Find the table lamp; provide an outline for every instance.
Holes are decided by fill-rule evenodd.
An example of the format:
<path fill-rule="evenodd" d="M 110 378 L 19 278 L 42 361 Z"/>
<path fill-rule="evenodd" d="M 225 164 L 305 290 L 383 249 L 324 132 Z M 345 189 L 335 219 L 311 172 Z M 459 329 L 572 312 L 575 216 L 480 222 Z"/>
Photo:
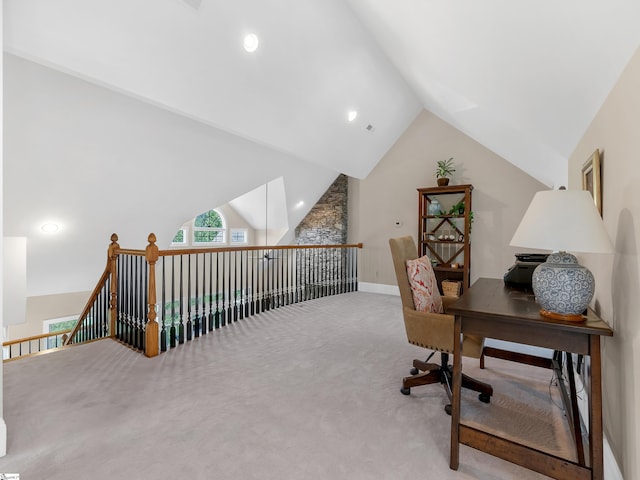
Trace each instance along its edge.
<path fill-rule="evenodd" d="M 509 245 L 514 246 L 554 251 L 548 257 L 546 262 L 541 264 L 534 270 L 532 278 L 532 288 L 543 316 L 551 318 L 572 321 L 583 321 L 583 314 L 594 295 L 595 283 L 592 273 L 586 268 L 578 264 L 577 257 L 567 252 L 586 253 L 614 253 L 614 249 L 591 195 L 587 190 L 566 190 L 562 189 L 537 192 L 534 197 L 512 239 Z"/>

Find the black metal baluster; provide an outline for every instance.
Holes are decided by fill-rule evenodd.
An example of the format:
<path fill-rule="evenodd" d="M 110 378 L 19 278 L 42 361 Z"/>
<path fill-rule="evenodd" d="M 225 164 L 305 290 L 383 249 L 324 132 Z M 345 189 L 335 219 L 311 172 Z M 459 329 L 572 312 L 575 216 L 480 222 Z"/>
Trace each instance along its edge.
<path fill-rule="evenodd" d="M 209 323 L 209 331 L 212 331 L 214 328 L 213 301 L 213 253 L 209 251 L 209 315 L 208 319 Z"/>
<path fill-rule="evenodd" d="M 353 284 L 352 285 L 353 273 L 353 252 L 351 248 L 349 248 L 347 254 L 348 252 L 348 259 L 347 264 L 348 268 L 347 275 L 347 292 L 351 292 Z"/>
<path fill-rule="evenodd" d="M 176 333 L 175 318 L 176 318 L 175 309 L 175 256 L 171 255 L 171 300 L 170 298 L 171 305 L 171 325 L 169 331 L 169 344 L 170 348 L 176 348 Z"/>
<path fill-rule="evenodd" d="M 233 299 L 232 290 L 232 283 L 231 279 L 232 275 L 232 259 L 231 252 L 225 252 L 225 256 L 228 260 L 227 286 L 228 288 L 227 303 L 227 314 L 226 316 L 227 320 L 227 324 L 231 324 L 234 320 L 233 313 L 233 308 L 232 303 Z"/>
<path fill-rule="evenodd" d="M 339 291 L 340 293 L 344 293 L 344 269 L 345 249 L 341 247 L 340 252 L 339 274 Z"/>
<path fill-rule="evenodd" d="M 275 301 L 277 294 L 275 280 L 276 280 L 275 275 L 277 268 L 275 257 L 275 250 L 271 249 L 270 259 L 268 260 L 269 268 L 270 279 L 269 292 L 269 308 L 271 309 L 275 308 Z"/>
<path fill-rule="evenodd" d="M 266 311 L 268 303 L 267 299 L 268 291 L 268 269 L 269 265 L 268 260 L 268 256 L 264 249 L 262 251 L 261 263 L 262 269 L 262 285 L 261 292 L 262 294 L 261 311 Z"/>
<path fill-rule="evenodd" d="M 186 341 L 191 341 L 193 334 L 193 328 L 191 310 L 191 254 L 187 254 L 187 276 L 186 280 L 187 284 L 187 296 L 186 300 L 187 304 L 187 311 L 186 334 Z"/>
<path fill-rule="evenodd" d="M 128 344 L 134 348 L 136 348 L 135 338 L 136 328 L 136 316 L 135 301 L 137 290 L 137 277 L 136 273 L 137 269 L 136 257 L 131 256 L 130 260 L 131 266 L 131 280 L 130 303 L 129 307 L 130 313 L 129 338 Z"/>
<path fill-rule="evenodd" d="M 313 250 L 308 248 L 306 250 L 306 256 L 307 260 L 306 267 L 306 277 L 305 285 L 306 289 L 305 294 L 305 300 L 309 300 L 313 298 L 312 272 L 311 267 L 312 269 L 312 260 Z"/>
<path fill-rule="evenodd" d="M 323 248 L 319 250 L 319 261 L 318 270 L 320 277 L 320 297 L 324 297 L 328 295 L 327 288 L 327 271 L 328 267 L 327 248 Z"/>
<path fill-rule="evenodd" d="M 143 332 L 143 328 L 146 315 L 144 303 L 143 282 L 143 257 L 137 257 L 138 277 L 137 302 L 137 316 L 138 320 L 137 325 L 137 335 L 136 342 L 138 350 L 143 350 L 142 338 L 144 337 Z M 146 261 L 144 263 L 146 266 Z"/>
<path fill-rule="evenodd" d="M 220 297 L 219 292 L 219 252 L 216 252 L 216 268 L 215 283 L 216 287 L 215 289 L 216 301 L 215 324 L 216 329 L 220 328 L 221 321 L 220 317 L 219 298 Z"/>
<path fill-rule="evenodd" d="M 167 351 L 166 312 L 166 268 L 165 255 L 162 258 L 162 287 L 161 300 L 162 304 L 161 313 L 161 326 L 160 339 L 161 343 L 160 347 L 162 352 L 166 352 Z"/>
<path fill-rule="evenodd" d="M 257 250 L 251 250 L 251 287 L 252 291 L 251 296 L 251 315 L 259 313 L 258 304 L 258 269 L 257 254 Z"/>
<path fill-rule="evenodd" d="M 245 317 L 245 312 L 244 308 L 245 302 L 246 296 L 245 298 L 244 271 L 244 263 L 243 258 L 244 252 L 241 250 L 239 250 L 236 256 L 240 256 L 239 281 L 239 318 L 242 319 Z"/>
<path fill-rule="evenodd" d="M 119 279 L 122 290 L 121 291 L 118 299 L 119 309 L 118 313 L 119 321 L 118 330 L 119 328 L 119 334 L 118 339 L 123 342 L 125 341 L 126 310 L 127 288 L 126 255 L 120 255 L 119 258 L 120 264 L 119 275 Z"/>
<path fill-rule="evenodd" d="M 199 256 L 197 253 L 195 256 L 195 306 L 196 310 L 195 314 L 194 331 L 194 335 L 197 339 L 200 335 L 200 322 L 199 305 L 198 298 L 199 276 L 199 271 L 198 266 L 199 260 Z"/>
<path fill-rule="evenodd" d="M 137 272 L 138 266 L 137 257 L 132 257 L 132 263 L 133 287 L 131 294 L 131 306 L 132 326 L 130 338 L 130 345 L 137 349 L 137 303 L 138 281 Z"/>
<path fill-rule="evenodd" d="M 236 250 L 233 254 L 233 259 L 234 263 L 233 268 L 234 285 L 233 292 L 233 314 L 234 322 L 237 322 L 239 317 L 238 306 L 238 263 L 238 251 Z"/>
<path fill-rule="evenodd" d="M 183 282 L 183 255 L 180 255 L 180 260 L 179 283 L 179 316 L 178 341 L 179 344 L 184 344 L 185 340 L 185 335 L 184 316 L 183 318 L 184 310 L 184 305 Z"/>
<path fill-rule="evenodd" d="M 358 252 L 357 248 L 353 247 L 354 255 L 354 271 L 355 269 L 354 278 L 354 291 L 358 291 Z"/>
<path fill-rule="evenodd" d="M 206 253 L 201 254 L 202 262 L 202 295 L 201 300 L 202 298 L 201 304 L 202 308 L 201 323 L 202 335 L 207 335 L 207 326 L 206 303 L 205 304 L 206 299 Z"/>
<path fill-rule="evenodd" d="M 117 288 L 116 307 L 116 318 L 114 335 L 115 339 L 120 340 L 120 317 L 121 311 L 120 307 L 123 289 L 122 288 L 122 270 L 121 265 L 122 255 L 119 255 L 116 261 L 117 281 Z"/>
<path fill-rule="evenodd" d="M 250 254 L 249 250 L 244 250 L 244 255 L 246 256 L 245 265 L 245 280 L 244 285 L 245 289 L 244 296 L 244 316 L 247 317 L 250 315 L 250 306 L 249 308 L 250 302 L 249 297 L 250 293 L 249 274 L 249 264 Z"/>
<path fill-rule="evenodd" d="M 284 295 L 285 291 L 284 284 L 284 272 L 283 268 L 284 266 L 283 262 L 284 250 L 278 249 L 277 263 L 278 265 L 278 303 L 277 301 L 278 307 L 284 306 Z"/>
<path fill-rule="evenodd" d="M 141 350 L 144 352 L 146 348 L 146 330 L 148 318 L 149 308 L 149 285 L 148 281 L 149 277 L 149 265 L 145 257 L 141 257 L 141 265 L 144 265 L 144 273 L 142 278 L 143 290 L 143 301 L 141 306 L 142 308 L 143 315 L 141 316 L 142 320 L 141 337 Z"/>
<path fill-rule="evenodd" d="M 340 288 L 340 279 L 341 257 L 342 252 L 340 247 L 336 247 L 335 252 L 334 276 L 334 290 L 335 294 L 341 293 Z"/>
<path fill-rule="evenodd" d="M 295 253 L 295 294 L 294 303 L 298 303 L 302 300 L 302 296 L 301 287 L 303 282 L 302 269 L 301 265 L 302 263 L 302 254 L 300 248 L 296 248 Z"/>
<path fill-rule="evenodd" d="M 344 276 L 345 280 L 345 290 L 346 292 L 350 292 L 351 282 L 350 274 L 351 270 L 351 249 L 349 248 L 345 250 L 345 272 Z"/>
<path fill-rule="evenodd" d="M 126 321 L 125 326 L 125 343 L 133 348 L 133 322 L 132 315 L 133 293 L 134 284 L 133 269 L 133 256 L 127 256 L 127 279 L 128 277 L 126 308 L 126 312 L 125 317 Z"/>
<path fill-rule="evenodd" d="M 122 267 L 119 274 L 122 280 L 122 293 L 119 300 L 120 304 L 120 316 L 121 320 L 120 325 L 120 335 L 119 340 L 126 344 L 126 324 L 127 320 L 126 316 L 128 296 L 128 285 L 127 258 L 126 254 L 121 256 L 122 262 Z"/>
<path fill-rule="evenodd" d="M 142 335 L 142 326 L 144 322 L 144 317 L 142 305 L 143 300 L 143 296 L 142 292 L 143 288 L 142 281 L 142 273 L 143 271 L 141 257 L 136 257 L 136 273 L 137 277 L 136 302 L 136 320 L 137 318 L 136 327 L 136 348 L 142 351 L 142 343 L 141 339 Z"/>
<path fill-rule="evenodd" d="M 222 252 L 222 263 L 221 286 L 221 307 L 222 305 L 221 312 L 221 326 L 223 327 L 226 325 L 227 321 L 225 302 L 226 293 L 225 288 L 226 275 L 225 274 L 226 269 L 225 266 L 226 262 L 225 259 L 226 255 L 225 252 Z"/>

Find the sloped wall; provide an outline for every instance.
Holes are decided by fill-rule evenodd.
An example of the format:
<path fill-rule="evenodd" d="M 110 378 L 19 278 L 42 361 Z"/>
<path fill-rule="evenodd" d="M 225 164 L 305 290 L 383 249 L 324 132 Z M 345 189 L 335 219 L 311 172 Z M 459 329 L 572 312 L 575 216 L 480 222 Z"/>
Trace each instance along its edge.
<path fill-rule="evenodd" d="M 640 415 L 637 407 L 640 403 L 640 322 L 637 317 L 640 307 L 640 245 L 640 137 L 637 132 L 640 120 L 640 50 L 639 48 L 569 159 L 569 188 L 581 189 L 581 171 L 583 165 L 596 148 L 601 151 L 603 208 L 603 220 L 616 249 L 615 255 L 580 255 L 580 261 L 592 271 L 596 280 L 594 308 L 614 330 L 614 336 L 602 340 L 603 374 L 603 420 L 605 434 L 623 474 L 618 478 L 635 479 L 640 478 Z M 613 473 L 609 477 L 605 471 L 606 478 L 617 478 Z"/>
<path fill-rule="evenodd" d="M 509 248 L 509 243 L 534 193 L 547 187 L 425 109 L 385 156 L 368 177 L 362 180 L 350 179 L 349 242 L 364 242 L 360 265 L 360 281 L 385 285 L 396 285 L 387 239 L 411 234 L 417 241 L 418 219 L 417 188 L 436 186 L 435 172 L 437 161 L 454 157 L 456 171 L 452 184 L 473 184 L 472 205 L 474 220 L 471 236 L 471 282 L 480 277 L 500 278 L 514 261 L 514 254 L 522 249 Z"/>

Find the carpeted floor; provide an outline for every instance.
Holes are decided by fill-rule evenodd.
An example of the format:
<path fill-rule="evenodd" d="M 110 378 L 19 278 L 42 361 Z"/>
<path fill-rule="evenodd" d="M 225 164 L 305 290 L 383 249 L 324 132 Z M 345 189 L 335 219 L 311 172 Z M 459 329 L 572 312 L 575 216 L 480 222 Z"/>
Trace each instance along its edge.
<path fill-rule="evenodd" d="M 150 360 L 110 339 L 4 364 L 4 415 L 8 430 L 8 455 L 0 460 L 0 472 L 21 473 L 21 479 L 52 480 L 160 479 L 353 479 L 539 479 L 544 477 L 462 445 L 459 471 L 449 470 L 450 417 L 445 414 L 446 395 L 440 385 L 414 388 L 410 397 L 399 394 L 400 379 L 407 374 L 413 358 L 425 358 L 427 351 L 406 343 L 398 297 L 355 292 L 285 307 L 243 320 Z M 480 404 L 472 393 L 465 394 L 463 413 L 466 422 L 483 421 L 509 436 L 533 436 L 541 447 L 568 451 L 569 438 L 555 387 L 550 390 L 551 371 L 487 358 L 487 370 L 477 369 L 477 360 L 464 359 L 464 372 L 493 383 L 495 394 L 490 404 Z"/>

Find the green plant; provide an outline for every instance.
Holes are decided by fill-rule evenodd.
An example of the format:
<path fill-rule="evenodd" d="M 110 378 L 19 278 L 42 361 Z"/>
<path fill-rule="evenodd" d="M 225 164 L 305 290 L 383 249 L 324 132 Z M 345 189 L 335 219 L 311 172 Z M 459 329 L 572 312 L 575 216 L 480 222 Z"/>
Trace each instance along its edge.
<path fill-rule="evenodd" d="M 457 203 L 452 206 L 448 213 L 450 215 L 461 215 L 464 213 L 465 207 L 464 200 L 461 200 L 461 201 Z"/>
<path fill-rule="evenodd" d="M 450 177 L 455 171 L 453 160 L 453 156 L 447 160 L 441 160 L 437 162 L 437 166 L 436 175 L 437 178 L 441 178 Z"/>

